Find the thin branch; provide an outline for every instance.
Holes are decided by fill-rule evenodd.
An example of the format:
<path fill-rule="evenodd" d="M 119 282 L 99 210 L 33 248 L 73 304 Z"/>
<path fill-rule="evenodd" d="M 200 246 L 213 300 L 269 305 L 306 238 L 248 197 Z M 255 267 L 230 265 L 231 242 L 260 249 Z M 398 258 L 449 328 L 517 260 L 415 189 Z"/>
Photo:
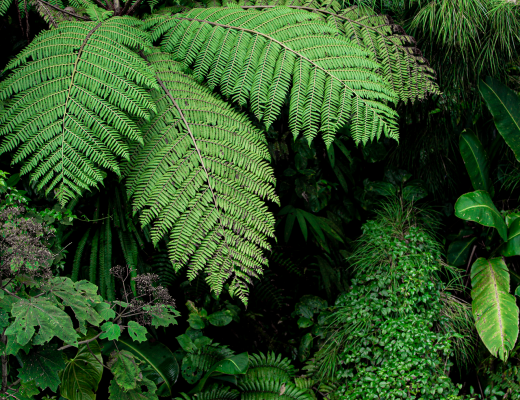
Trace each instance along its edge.
<path fill-rule="evenodd" d="M 143 1 L 141 0 L 137 0 L 131 7 L 127 12 L 126 14 L 122 14 L 125 15 L 131 15 L 134 11 L 140 4 Z M 130 2 L 131 1 L 127 2 L 130 3 Z M 126 6 L 125 7 L 126 9 Z M 124 13 L 124 10 L 123 11 Z"/>
<path fill-rule="evenodd" d="M 90 18 L 82 16 L 79 15 L 68 11 L 66 11 L 54 5 L 43 0 L 36 0 L 39 2 L 57 11 L 71 16 L 75 18 L 81 19 L 86 21 L 90 21 Z"/>
<path fill-rule="evenodd" d="M 104 332 L 100 332 L 94 337 L 93 338 L 78 342 L 76 344 L 72 345 L 66 345 L 59 348 L 56 350 L 61 351 L 67 349 L 67 348 L 79 346 L 79 345 L 89 343 L 95 340 L 100 337 L 103 333 Z"/>

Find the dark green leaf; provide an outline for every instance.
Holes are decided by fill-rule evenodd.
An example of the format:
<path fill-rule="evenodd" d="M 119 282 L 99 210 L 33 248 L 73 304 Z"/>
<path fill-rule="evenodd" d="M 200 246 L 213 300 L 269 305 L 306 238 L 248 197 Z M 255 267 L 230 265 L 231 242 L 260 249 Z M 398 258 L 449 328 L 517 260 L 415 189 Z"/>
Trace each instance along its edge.
<path fill-rule="evenodd" d="M 309 357 L 311 348 L 312 348 L 313 342 L 313 337 L 311 333 L 308 333 L 302 337 L 300 343 L 298 350 L 298 356 L 300 361 L 303 362 Z"/>
<path fill-rule="evenodd" d="M 455 215 L 461 219 L 473 221 L 485 226 L 496 228 L 504 241 L 507 241 L 507 227 L 501 215 L 496 208 L 487 192 L 480 190 L 462 195 L 457 201 L 455 205 Z"/>
<path fill-rule="evenodd" d="M 103 360 L 100 347 L 97 341 L 93 341 L 87 344 L 81 345 L 75 357 L 66 363 L 66 367 L 60 374 L 61 383 L 60 388 L 60 394 L 65 398 L 71 400 L 96 400 L 96 392 L 103 373 L 104 368 L 102 364 Z M 93 335 L 89 335 L 80 339 L 84 340 L 89 338 Z"/>
<path fill-rule="evenodd" d="M 146 377 L 152 381 L 158 388 L 157 395 L 164 396 L 171 396 L 173 386 L 177 381 L 179 374 L 179 365 L 174 355 L 167 346 L 157 341 L 151 342 L 136 343 L 124 336 L 117 341 L 117 348 L 129 351 L 136 357 L 147 365 L 146 370 L 147 370 Z M 109 343 L 107 351 L 111 351 L 116 349 L 115 344 Z"/>
<path fill-rule="evenodd" d="M 232 313 L 227 310 L 223 311 L 218 311 L 209 315 L 208 316 L 207 318 L 211 325 L 218 326 L 225 326 L 232 322 L 233 319 L 231 314 Z"/>
<path fill-rule="evenodd" d="M 67 367 L 62 357 L 62 353 L 57 350 L 57 345 L 47 344 L 49 345 L 33 347 L 28 355 L 18 353 L 23 363 L 23 367 L 18 370 L 18 377 L 24 382 L 34 381 L 36 385 L 42 389 L 49 388 L 55 393 L 60 383 L 58 372 Z"/>
<path fill-rule="evenodd" d="M 119 325 L 112 322 L 105 322 L 101 327 L 101 328 L 103 332 L 101 336 L 100 335 L 100 339 L 117 340 L 121 334 L 121 330 Z"/>
<path fill-rule="evenodd" d="M 197 314 L 192 313 L 192 314 L 189 315 L 188 320 L 189 325 L 194 329 L 201 329 L 205 328 L 205 324 L 203 319 Z"/>
<path fill-rule="evenodd" d="M 467 170 L 471 180 L 474 190 L 482 190 L 487 191 L 492 198 L 494 194 L 494 189 L 489 176 L 489 163 L 487 154 L 478 138 L 471 132 L 466 131 L 461 134 L 459 142 L 459 148 Z"/>
<path fill-rule="evenodd" d="M 111 370 L 118 385 L 125 390 L 136 389 L 140 373 L 139 362 L 132 353 L 126 350 L 115 351 L 112 361 L 111 359 Z"/>
<path fill-rule="evenodd" d="M 37 298 L 23 299 L 14 304 L 12 308 L 12 315 L 16 320 L 9 326 L 5 332 L 6 335 L 15 335 L 19 344 L 24 345 L 28 343 L 34 335 L 33 344 L 38 345 L 49 341 L 55 336 L 70 344 L 76 342 L 78 335 L 73 328 L 71 318 L 62 310 L 52 303 L 42 297 L 35 297 Z M 39 327 L 39 331 L 35 335 L 35 327 Z"/>
<path fill-rule="evenodd" d="M 296 216 L 295 213 L 290 213 L 287 217 L 285 225 L 284 235 L 284 239 L 286 243 L 288 242 L 292 233 L 292 231 Z"/>
<path fill-rule="evenodd" d="M 304 215 L 302 214 L 301 210 L 297 209 L 296 210 L 296 216 L 305 241 L 307 241 L 308 235 L 307 227 Z"/>
<path fill-rule="evenodd" d="M 304 317 L 300 317 L 297 322 L 299 328 L 306 328 L 311 326 L 314 324 L 312 320 L 308 318 Z"/>
<path fill-rule="evenodd" d="M 138 323 L 134 321 L 130 321 L 128 324 L 128 333 L 132 340 L 140 342 L 143 342 L 147 340 L 146 336 L 147 332 L 146 328 L 142 326 Z"/>
<path fill-rule="evenodd" d="M 447 258 L 448 264 L 457 267 L 465 264 L 466 263 L 471 250 L 473 243 L 478 239 L 474 237 L 463 240 L 455 241 L 449 245 Z"/>
<path fill-rule="evenodd" d="M 480 79 L 479 89 L 494 119 L 496 127 L 498 131 L 515 154 L 516 158 L 520 161 L 520 100 L 517 94 L 499 81 L 491 77 L 487 77 L 485 82 Z"/>

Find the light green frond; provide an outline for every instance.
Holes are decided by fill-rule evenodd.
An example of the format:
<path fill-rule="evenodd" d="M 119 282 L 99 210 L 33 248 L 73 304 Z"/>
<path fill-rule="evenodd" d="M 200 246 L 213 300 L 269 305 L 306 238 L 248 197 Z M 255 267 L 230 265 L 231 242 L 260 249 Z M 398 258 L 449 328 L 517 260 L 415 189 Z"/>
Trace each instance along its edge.
<path fill-rule="evenodd" d="M 356 98 L 369 111 L 364 114 L 368 119 L 354 118 L 353 136 L 357 142 L 370 140 L 384 132 L 388 136 L 397 138 L 396 112 L 385 104 L 397 100 L 397 96 L 382 76 L 381 68 L 373 54 L 344 36 L 340 30 L 328 24 L 323 16 L 300 9 L 285 7 L 272 7 L 265 9 L 243 9 L 237 6 L 223 8 L 194 9 L 185 14 L 176 14 L 156 19 L 152 31 L 153 40 L 165 35 L 162 44 L 164 50 L 172 53 L 176 59 L 194 67 L 194 76 L 199 79 L 207 78 L 210 87 L 219 86 L 224 95 L 245 106 L 248 101 L 253 112 L 269 126 L 278 115 L 287 95 L 291 89 L 289 118 L 291 130 L 296 137 L 301 131 L 310 142 L 320 130 L 327 145 L 333 141 L 336 130 L 349 120 L 355 111 L 347 106 Z M 364 100 L 374 100 L 380 104 L 377 108 Z"/>
<path fill-rule="evenodd" d="M 155 105 L 145 88 L 157 86 L 145 63 L 133 50 L 144 49 L 150 42 L 150 38 L 135 26 L 139 23 L 131 18 L 115 18 L 102 22 L 63 22 L 58 28 L 43 32 L 13 60 L 6 67 L 14 71 L 0 85 L 0 99 L 11 97 L 8 106 L 0 116 L 0 136 L 4 136 L 0 149 L 0 154 L 15 150 L 13 163 L 23 163 L 21 174 L 29 173 L 40 189 L 45 188 L 47 193 L 53 190 L 62 204 L 101 182 L 104 176 L 103 169 L 109 169 L 119 174 L 118 157 L 129 158 L 127 139 L 138 142 L 142 141 L 139 129 L 132 118 L 137 117 L 148 120 L 150 111 L 155 109 Z"/>
<path fill-rule="evenodd" d="M 293 383 L 289 382 L 286 383 L 279 380 L 242 380 L 238 385 L 242 393 L 241 400 L 310 400 L 313 398 L 307 393 L 307 390 L 303 390 L 296 387 Z"/>
<path fill-rule="evenodd" d="M 214 343 L 193 351 L 192 353 L 188 353 L 182 360 L 181 373 L 184 379 L 186 379 L 188 383 L 192 384 L 197 382 L 204 373 L 208 371 L 218 362 L 234 355 L 233 351 L 224 346 Z"/>
<path fill-rule="evenodd" d="M 273 351 L 266 354 L 261 353 L 249 355 L 249 368 L 245 378 L 250 380 L 254 380 L 256 379 L 261 381 L 268 380 L 273 380 L 277 379 L 283 382 L 287 381 L 293 378 L 296 373 L 296 369 L 291 364 L 290 360 L 287 358 L 282 358 L 281 354 L 276 355 Z"/>
<path fill-rule="evenodd" d="M 253 127 L 245 115 L 240 114 L 185 72 L 181 64 L 174 62 L 169 54 L 155 53 L 148 56 L 148 60 L 155 71 L 162 91 L 151 91 L 157 106 L 156 116 L 142 127 L 144 145 L 133 154 L 126 170 L 128 194 L 132 197 L 134 212 L 139 212 L 142 226 L 151 225 L 151 239 L 157 244 L 167 233 L 170 239 L 168 249 L 173 266 L 177 271 L 187 264 L 189 280 L 193 280 L 200 272 L 204 272 L 209 285 L 216 293 L 220 293 L 226 280 L 231 279 L 230 292 L 246 301 L 250 279 L 262 273 L 261 266 L 267 264 L 262 251 L 270 248 L 267 238 L 274 236 L 274 217 L 268 212 L 264 199 L 279 202 L 273 188 L 274 180 L 273 172 L 266 161 L 269 157 L 264 135 Z"/>

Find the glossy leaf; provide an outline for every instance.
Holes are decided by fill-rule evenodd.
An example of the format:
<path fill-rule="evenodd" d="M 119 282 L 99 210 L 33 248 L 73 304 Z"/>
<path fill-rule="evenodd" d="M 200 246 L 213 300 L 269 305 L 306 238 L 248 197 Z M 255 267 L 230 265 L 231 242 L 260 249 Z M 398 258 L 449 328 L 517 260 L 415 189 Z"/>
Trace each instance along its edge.
<path fill-rule="evenodd" d="M 451 243 L 448 249 L 447 260 L 449 265 L 457 267 L 465 264 L 468 258 L 472 247 L 477 238 L 474 237 L 463 240 L 456 241 Z"/>
<path fill-rule="evenodd" d="M 505 361 L 508 357 L 509 352 L 513 349 L 518 336 L 519 324 L 519 310 L 517 306 L 515 297 L 509 293 L 510 287 L 510 279 L 507 266 L 501 257 L 492 259 L 478 258 L 471 268 L 472 298 L 472 310 L 477 330 L 482 340 L 492 355 Z"/>
<path fill-rule="evenodd" d="M 230 311 L 226 310 L 224 311 L 218 311 L 209 315 L 208 316 L 207 318 L 211 325 L 216 326 L 225 326 L 232 322 L 233 319 L 231 315 Z"/>
<path fill-rule="evenodd" d="M 516 218 L 510 225 L 508 231 L 508 241 L 500 247 L 500 254 L 507 257 L 513 256 L 520 255 L 520 218 Z"/>
<path fill-rule="evenodd" d="M 498 131 L 515 154 L 516 158 L 520 161 L 520 99 L 515 92 L 497 80 L 487 76 L 485 81 L 481 80 L 479 84 L 479 89 L 486 103 L 489 110 L 493 116 L 496 127 Z"/>
<path fill-rule="evenodd" d="M 488 227 L 493 227 L 497 229 L 499 234 L 505 242 L 507 239 L 507 227 L 501 215 L 493 203 L 489 195 L 486 191 L 479 190 L 461 195 L 455 204 L 455 215 L 461 219 L 473 221 Z"/>
<path fill-rule="evenodd" d="M 157 341 L 153 342 L 149 341 L 141 343 L 137 343 L 131 340 L 128 337 L 124 336 L 118 340 L 117 345 L 118 348 L 129 352 L 146 364 L 147 376 L 158 388 L 157 392 L 162 396 L 171 396 L 173 386 L 177 381 L 179 374 L 179 365 L 174 355 L 168 347 Z M 106 350 L 109 352 L 113 349 L 115 350 L 115 345 L 111 343 Z"/>
<path fill-rule="evenodd" d="M 469 175 L 471 180 L 472 185 L 475 190 L 482 190 L 487 191 L 492 198 L 494 194 L 494 189 L 489 176 L 489 163 L 487 154 L 480 141 L 474 133 L 466 131 L 461 134 L 459 142 L 459 149 Z"/>
<path fill-rule="evenodd" d="M 61 396 L 70 400 L 96 400 L 96 392 L 103 373 L 103 360 L 100 347 L 97 341 L 93 341 L 86 345 L 81 345 L 75 357 L 67 362 L 65 370 L 60 375 L 61 382 L 60 389 Z"/>

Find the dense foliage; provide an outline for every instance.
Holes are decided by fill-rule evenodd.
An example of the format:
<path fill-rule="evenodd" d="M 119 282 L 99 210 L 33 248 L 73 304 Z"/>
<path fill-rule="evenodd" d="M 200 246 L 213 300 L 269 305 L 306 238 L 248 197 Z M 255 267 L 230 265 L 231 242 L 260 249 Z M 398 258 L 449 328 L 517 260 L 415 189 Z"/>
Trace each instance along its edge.
<path fill-rule="evenodd" d="M 0 0 L 1 35 L 6 48 L 0 56 L 0 311 L 1 399 L 152 400 L 164 397 L 181 400 L 520 399 L 519 299 L 520 293 L 520 146 L 519 47 L 520 7 L 516 1 L 482 0 L 281 0 L 128 0 Z"/>

